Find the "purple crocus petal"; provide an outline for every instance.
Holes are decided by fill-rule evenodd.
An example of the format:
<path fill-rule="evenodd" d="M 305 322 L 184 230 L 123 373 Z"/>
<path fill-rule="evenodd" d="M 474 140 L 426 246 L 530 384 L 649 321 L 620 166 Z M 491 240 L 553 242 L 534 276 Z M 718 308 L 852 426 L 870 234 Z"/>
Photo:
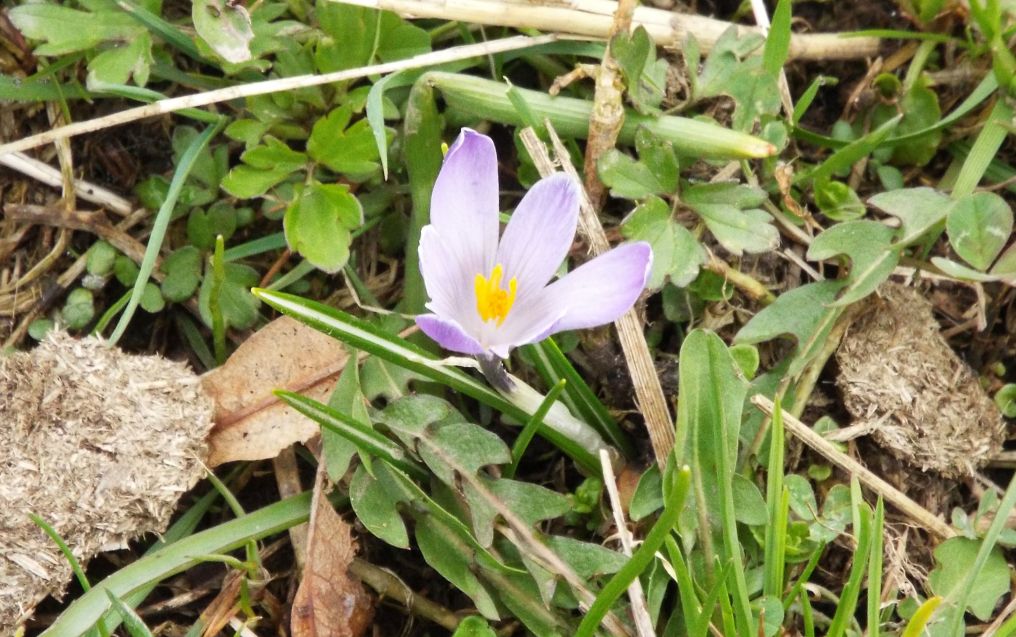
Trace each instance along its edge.
<path fill-rule="evenodd" d="M 503 264 L 506 278 L 516 277 L 518 281 L 518 294 L 520 298 L 528 297 L 544 287 L 554 274 L 565 257 L 574 238 L 579 210 L 580 189 L 576 181 L 564 173 L 558 173 L 541 180 L 528 191 L 513 214 L 504 232 L 498 249 L 496 263 Z"/>
<path fill-rule="evenodd" d="M 453 320 L 432 314 L 425 314 L 416 316 L 416 323 L 424 333 L 445 349 L 470 355 L 484 354 L 485 350 L 477 341 L 466 333 L 459 324 Z"/>
<path fill-rule="evenodd" d="M 594 327 L 612 322 L 626 312 L 638 298 L 645 286 L 652 260 L 652 250 L 648 243 L 636 242 L 621 245 L 584 264 L 549 286 L 543 292 L 543 296 L 563 309 L 563 314 L 553 327 L 552 332 Z"/>
<path fill-rule="evenodd" d="M 499 191 L 496 150 L 491 139 L 470 129 L 464 129 L 447 153 L 433 189 L 430 214 L 431 224 L 441 236 L 446 247 L 455 254 L 460 266 L 469 277 L 480 273 L 487 275 L 492 267 L 497 247 L 499 224 Z"/>
<path fill-rule="evenodd" d="M 462 254 L 447 245 L 443 238 L 433 226 L 429 225 L 422 229 L 419 251 L 420 269 L 430 301 L 426 307 L 440 316 L 453 317 L 467 329 L 474 329 L 478 323 L 466 319 L 477 313 L 474 308 L 470 314 L 470 308 L 476 304 L 473 292 L 473 277 L 462 263 L 470 258 L 470 253 Z M 453 243 L 456 248 L 460 248 L 459 243 Z"/>

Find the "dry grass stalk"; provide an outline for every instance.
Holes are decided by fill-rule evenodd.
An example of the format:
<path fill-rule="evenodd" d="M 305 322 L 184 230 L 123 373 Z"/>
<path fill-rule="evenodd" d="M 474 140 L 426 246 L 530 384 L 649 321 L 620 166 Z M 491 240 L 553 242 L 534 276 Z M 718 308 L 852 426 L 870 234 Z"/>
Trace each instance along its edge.
<path fill-rule="evenodd" d="M 618 3 L 608 0 L 563 0 L 559 2 L 511 0 L 332 0 L 348 4 L 392 11 L 407 17 L 446 19 L 469 23 L 525 28 L 590 37 L 607 38 Z M 696 15 L 685 14 L 643 6 L 634 10 L 633 25 L 644 27 L 659 46 L 680 47 L 689 35 L 694 35 L 703 50 L 708 51 L 732 23 Z M 883 40 L 872 37 L 846 37 L 836 33 L 821 34 L 792 34 L 788 59 L 811 60 L 835 60 L 860 59 L 877 55 Z M 740 33 L 759 32 L 757 28 L 737 25 Z"/>
<path fill-rule="evenodd" d="M 536 37 L 519 36 L 451 48 L 417 56 L 413 58 L 320 75 L 312 74 L 257 82 L 162 100 L 97 118 L 56 128 L 12 142 L 0 145 L 0 157 L 38 147 L 55 141 L 189 108 L 194 108 L 259 95 L 296 90 L 302 88 L 358 79 L 372 75 L 383 75 L 403 70 L 434 66 L 460 60 L 527 48 L 556 41 L 558 37 L 551 35 Z"/>
<path fill-rule="evenodd" d="M 613 54 L 613 46 L 609 43 L 606 53 L 598 69 L 595 80 L 594 102 L 591 114 L 583 167 L 585 188 L 592 205 L 597 210 L 602 207 L 607 190 L 597 174 L 597 164 L 600 157 L 608 151 L 614 148 L 625 117 L 625 109 L 623 101 L 624 84 L 621 75 L 621 70 Z M 611 41 L 616 35 L 630 32 L 634 10 L 638 0 L 619 0 L 607 38 Z"/>
<path fill-rule="evenodd" d="M 837 467 L 858 478 L 860 482 L 894 506 L 919 526 L 942 539 L 948 539 L 957 535 L 955 530 L 939 518 L 849 456 L 841 451 L 831 442 L 786 411 L 781 411 L 785 429 Z M 760 394 L 752 397 L 751 402 L 770 418 L 775 410 L 775 404 L 768 398 Z"/>
<path fill-rule="evenodd" d="M 62 187 L 63 181 L 60 171 L 43 162 L 21 153 L 14 153 L 0 156 L 0 164 L 35 180 L 52 187 Z M 84 180 L 74 180 L 74 191 L 77 197 L 103 207 L 122 216 L 129 215 L 134 208 L 129 201 L 102 187 Z"/>
<path fill-rule="evenodd" d="M 674 445 L 674 427 L 665 396 L 645 339 L 642 323 L 634 307 L 615 322 L 635 391 L 637 402 L 644 417 L 658 466 L 664 467 Z M 587 240 L 594 255 L 602 254 L 611 248 L 598 218 L 587 197 L 583 194 L 579 223 L 580 231 Z M 556 165 L 550 158 L 545 147 L 531 128 L 525 128 L 520 136 L 541 175 L 545 176 L 556 171 Z M 563 170 L 580 181 L 578 174 L 568 158 L 568 154 L 549 121 L 546 125 L 554 143 L 556 156 Z"/>

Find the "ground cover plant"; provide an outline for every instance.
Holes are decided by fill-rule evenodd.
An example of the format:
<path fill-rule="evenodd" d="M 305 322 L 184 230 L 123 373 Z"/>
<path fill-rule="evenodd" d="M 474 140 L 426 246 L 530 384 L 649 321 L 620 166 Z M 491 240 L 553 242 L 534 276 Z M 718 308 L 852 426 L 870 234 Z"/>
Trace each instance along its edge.
<path fill-rule="evenodd" d="M 431 3 L 414 0 L 195 0 L 65 0 L 7 3 L 0 14 L 0 178 L 4 215 L 0 225 L 0 416 L 8 423 L 0 463 L 0 634 L 83 635 L 696 635 L 1012 635 L 1016 630 L 1012 566 L 1016 493 L 1007 424 L 1016 416 L 1013 348 L 1016 248 L 1012 241 L 1013 7 L 998 0 L 694 3 Z"/>

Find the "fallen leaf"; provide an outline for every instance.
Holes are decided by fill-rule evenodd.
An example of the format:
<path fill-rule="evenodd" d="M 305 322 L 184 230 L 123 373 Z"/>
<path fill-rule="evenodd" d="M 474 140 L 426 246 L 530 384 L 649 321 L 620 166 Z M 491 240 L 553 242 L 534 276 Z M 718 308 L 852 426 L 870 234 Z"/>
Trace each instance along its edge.
<path fill-rule="evenodd" d="M 297 392 L 326 403 L 337 377 L 345 365 L 348 353 L 340 342 L 289 317 L 282 317 L 273 321 L 253 335 L 238 348 L 222 366 L 202 376 L 202 387 L 215 403 L 214 426 L 208 440 L 209 452 L 208 465 L 214 467 L 230 461 L 273 458 L 283 449 L 297 442 L 305 442 L 320 431 L 317 424 L 279 401 L 272 392 L 278 388 Z"/>
<path fill-rule="evenodd" d="M 290 628 L 293 637 L 358 637 L 366 631 L 373 617 L 373 603 L 360 582 L 349 575 L 348 569 L 356 550 L 350 526 L 336 513 L 324 493 L 324 471 L 320 470 L 315 484 L 309 524 L 307 558 L 301 581 L 293 602 Z"/>

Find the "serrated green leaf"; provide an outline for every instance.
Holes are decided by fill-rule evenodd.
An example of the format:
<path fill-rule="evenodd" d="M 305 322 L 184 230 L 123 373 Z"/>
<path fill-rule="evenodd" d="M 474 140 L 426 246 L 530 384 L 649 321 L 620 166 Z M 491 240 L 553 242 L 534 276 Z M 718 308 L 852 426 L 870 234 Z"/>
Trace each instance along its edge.
<path fill-rule="evenodd" d="M 928 576 L 929 586 L 936 595 L 949 597 L 957 587 L 963 585 L 980 548 L 980 541 L 959 537 L 946 540 L 935 548 L 934 554 L 937 565 Z M 973 589 L 969 591 L 967 609 L 983 622 L 991 619 L 995 606 L 1002 595 L 1009 591 L 1009 568 L 1001 551 L 997 547 L 991 551 L 986 563 L 976 579 L 971 583 Z"/>
<path fill-rule="evenodd" d="M 571 508 L 566 496 L 536 484 L 506 479 L 498 479 L 487 484 L 493 494 L 503 501 L 514 513 L 531 526 L 541 521 L 552 519 L 562 516 Z"/>
<path fill-rule="evenodd" d="M 735 106 L 732 128 L 748 131 L 762 115 L 779 113 L 780 101 L 776 74 L 766 70 L 762 56 L 750 55 L 763 44 L 763 38 L 757 34 L 739 35 L 737 28 L 731 25 L 719 38 L 710 53 L 696 83 L 695 98 L 700 99 L 725 95 L 733 99 Z"/>
<path fill-rule="evenodd" d="M 208 251 L 214 247 L 217 236 L 221 235 L 225 241 L 231 238 L 237 227 L 236 211 L 227 201 L 218 201 L 206 211 L 196 208 L 191 211 L 187 221 L 187 231 L 188 239 L 193 246 Z"/>
<path fill-rule="evenodd" d="M 241 157 L 244 164 L 234 167 L 222 181 L 222 188 L 232 195 L 241 198 L 252 198 L 263 194 L 270 188 L 285 180 L 291 173 L 304 167 L 307 162 L 307 156 L 291 149 L 284 142 L 269 136 L 264 138 L 264 143 L 245 151 Z"/>
<path fill-rule="evenodd" d="M 675 152 L 672 143 L 654 136 L 647 128 L 642 127 L 635 133 L 635 145 L 641 162 L 645 164 L 653 174 L 666 193 L 671 193 L 677 190 L 679 183 L 679 163 Z"/>
<path fill-rule="evenodd" d="M 950 244 L 959 256 L 976 269 L 983 271 L 990 267 L 1010 239 L 1013 226 L 1013 213 L 1007 202 L 998 195 L 991 192 L 978 192 L 963 197 L 956 201 L 948 213 L 946 220 L 946 228 Z"/>
<path fill-rule="evenodd" d="M 285 236 L 290 249 L 297 252 L 318 268 L 330 273 L 338 272 L 348 261 L 352 230 L 362 224 L 363 212 L 360 203 L 345 185 L 312 183 L 303 188 L 287 209 L 284 218 Z"/>
<path fill-rule="evenodd" d="M 352 116 L 352 109 L 347 103 L 333 110 L 325 117 L 320 119 L 315 123 L 307 144 L 308 155 L 338 173 L 355 176 L 359 176 L 371 173 L 377 170 L 379 165 L 378 149 L 368 121 L 364 118 L 350 124 Z"/>
<path fill-rule="evenodd" d="M 691 233 L 672 218 L 669 206 L 659 198 L 651 196 L 638 206 L 624 222 L 622 232 L 625 237 L 634 240 L 648 242 L 652 247 L 653 261 L 647 287 L 651 289 L 660 289 L 668 277 L 674 285 L 685 287 L 695 279 L 706 256 L 703 248 Z"/>
<path fill-rule="evenodd" d="M 769 214 L 757 207 L 766 199 L 766 193 L 760 189 L 733 183 L 694 184 L 684 190 L 682 201 L 700 216 L 714 236 L 727 250 L 736 255 L 744 253 L 760 253 L 774 250 L 779 244 L 779 231 L 771 224 L 772 219 Z"/>
<path fill-rule="evenodd" d="M 835 225 L 818 235 L 809 247 L 807 258 L 814 261 L 823 260 L 842 255 L 848 256 L 851 263 L 846 290 L 832 305 L 846 305 L 857 301 L 871 293 L 886 280 L 895 268 L 900 258 L 900 250 L 892 245 L 895 230 L 875 221 L 859 220 Z"/>
<path fill-rule="evenodd" d="M 614 573 L 621 568 L 628 559 L 625 555 L 596 544 L 585 542 L 565 536 L 552 535 L 547 538 L 547 544 L 554 552 L 573 568 L 576 573 L 585 580 L 600 576 Z"/>
<path fill-rule="evenodd" d="M 512 461 L 509 448 L 499 436 L 471 423 L 452 423 L 419 431 L 421 440 L 418 444 L 421 458 L 430 468 L 439 479 L 452 486 L 457 484 L 457 474 L 464 472 L 474 474 L 481 468 L 489 465 L 506 464 Z"/>
<path fill-rule="evenodd" d="M 633 199 L 638 199 L 653 194 L 664 194 L 668 191 L 648 166 L 615 149 L 610 149 L 600 157 L 597 163 L 597 171 L 600 178 L 609 188 L 612 196 Z"/>

